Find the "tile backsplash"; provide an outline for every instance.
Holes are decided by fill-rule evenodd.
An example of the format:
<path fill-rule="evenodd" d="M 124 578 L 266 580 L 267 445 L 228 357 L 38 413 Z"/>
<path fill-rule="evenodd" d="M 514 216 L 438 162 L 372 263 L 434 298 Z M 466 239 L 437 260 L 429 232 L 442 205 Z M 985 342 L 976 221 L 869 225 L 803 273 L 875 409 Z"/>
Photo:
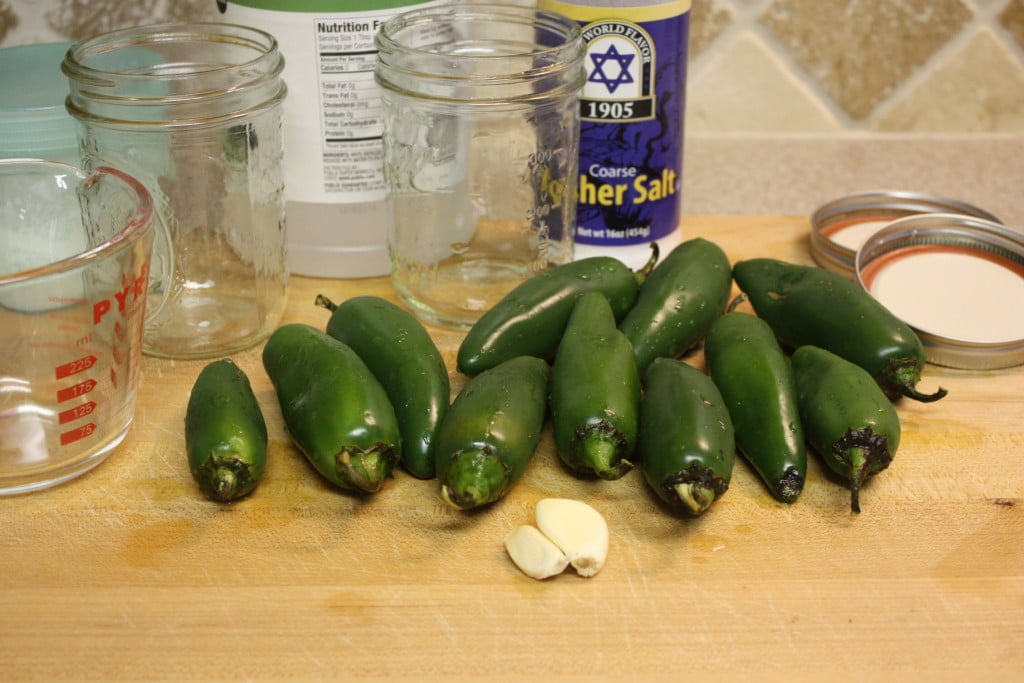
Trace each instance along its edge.
<path fill-rule="evenodd" d="M 688 86 L 688 131 L 750 131 L 1003 132 L 1024 132 L 1024 0 L 694 0 Z"/>
<path fill-rule="evenodd" d="M 688 91 L 687 132 L 741 133 L 874 131 L 879 132 L 1024 132 L 1024 0 L 693 0 Z M 0 0 L 0 46 L 83 38 L 118 27 L 163 21 L 216 20 L 216 0 Z"/>

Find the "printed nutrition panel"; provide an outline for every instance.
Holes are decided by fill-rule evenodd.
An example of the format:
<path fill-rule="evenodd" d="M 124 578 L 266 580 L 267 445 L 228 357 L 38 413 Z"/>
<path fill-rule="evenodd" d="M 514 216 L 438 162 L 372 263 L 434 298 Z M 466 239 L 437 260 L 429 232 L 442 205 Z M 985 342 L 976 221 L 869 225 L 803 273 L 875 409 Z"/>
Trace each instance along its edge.
<path fill-rule="evenodd" d="M 324 172 L 324 190 L 328 192 L 349 193 L 370 192 L 384 189 L 381 175 L 382 153 L 381 143 L 382 119 L 380 95 L 374 79 L 376 52 L 373 39 L 381 21 L 373 19 L 317 20 L 316 25 L 323 140 Z"/>

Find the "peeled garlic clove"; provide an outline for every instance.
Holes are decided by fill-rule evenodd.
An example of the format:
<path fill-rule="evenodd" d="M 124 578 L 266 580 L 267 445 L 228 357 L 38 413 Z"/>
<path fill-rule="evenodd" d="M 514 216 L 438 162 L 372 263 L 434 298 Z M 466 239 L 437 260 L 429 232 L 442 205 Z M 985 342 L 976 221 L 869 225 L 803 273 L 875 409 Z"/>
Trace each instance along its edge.
<path fill-rule="evenodd" d="M 569 561 L 564 553 L 535 527 L 527 525 L 523 525 L 518 527 L 505 537 L 505 547 L 512 560 L 526 575 L 536 579 L 543 579 L 561 573 L 568 565 Z"/>
<path fill-rule="evenodd" d="M 602 515 L 586 503 L 570 499 L 550 498 L 539 501 L 536 507 L 536 516 L 537 528 L 564 553 L 570 563 L 582 577 L 594 576 L 604 565 L 608 553 L 609 535 L 607 524 Z"/>

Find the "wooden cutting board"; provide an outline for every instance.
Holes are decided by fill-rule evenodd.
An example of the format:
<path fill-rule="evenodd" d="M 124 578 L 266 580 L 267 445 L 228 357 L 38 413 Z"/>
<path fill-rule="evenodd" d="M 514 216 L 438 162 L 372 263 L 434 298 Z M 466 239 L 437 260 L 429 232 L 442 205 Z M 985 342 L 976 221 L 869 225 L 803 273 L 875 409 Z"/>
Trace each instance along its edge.
<path fill-rule="evenodd" d="M 848 490 L 813 457 L 803 497 L 790 506 L 775 502 L 744 461 L 738 460 L 731 489 L 701 519 L 679 519 L 658 505 L 637 471 L 616 482 L 578 480 L 560 466 L 548 431 L 523 481 L 500 503 L 476 512 L 456 512 L 439 500 L 436 481 L 419 481 L 400 471 L 372 498 L 345 494 L 325 483 L 290 444 L 257 346 L 234 357 L 249 375 L 267 419 L 271 441 L 267 474 L 254 496 L 228 507 L 203 500 L 189 474 L 184 454 L 183 419 L 188 393 L 203 363 L 145 358 L 136 419 L 128 438 L 107 462 L 84 477 L 47 491 L 0 500 L 0 678 L 8 680 L 326 679 L 669 680 L 740 678 L 802 680 L 1022 680 L 1024 660 L 1024 368 L 982 373 L 927 367 L 921 390 L 947 387 L 950 396 L 935 404 L 899 403 L 904 435 L 896 461 L 864 488 L 861 515 L 850 513 Z M 605 514 L 612 535 L 608 565 L 592 580 L 568 573 L 540 583 L 522 575 L 507 558 L 501 540 L 514 526 L 531 521 L 535 501 L 552 495 L 583 499 Z M 809 264 L 805 217 L 718 217 L 685 219 L 684 236 L 702 236 L 720 244 L 732 260 L 768 255 Z M 324 326 L 328 312 L 312 304 L 317 292 L 338 300 L 367 292 L 398 301 L 387 279 L 321 280 L 293 278 L 286 320 Z M 459 333 L 430 329 L 452 370 L 453 391 L 464 383 L 453 368 Z M 699 351 L 687 359 L 702 368 Z"/>

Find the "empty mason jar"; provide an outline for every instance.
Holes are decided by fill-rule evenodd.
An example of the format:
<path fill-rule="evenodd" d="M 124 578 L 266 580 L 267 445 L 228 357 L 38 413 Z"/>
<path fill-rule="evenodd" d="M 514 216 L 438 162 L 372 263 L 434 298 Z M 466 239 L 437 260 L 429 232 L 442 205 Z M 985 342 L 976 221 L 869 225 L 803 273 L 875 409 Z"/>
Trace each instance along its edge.
<path fill-rule="evenodd" d="M 578 160 L 579 121 L 578 100 L 583 81 L 583 49 L 579 26 L 559 14 L 512 6 L 471 4 L 438 6 L 404 13 L 385 22 L 377 35 L 378 61 L 375 78 L 382 87 L 384 168 L 390 214 L 388 243 L 394 286 L 405 302 L 426 322 L 464 329 L 520 282 L 541 270 L 572 260 Z"/>
<path fill-rule="evenodd" d="M 103 165 L 120 169 L 139 179 L 153 195 L 158 228 L 150 284 L 150 301 L 163 302 L 159 311 L 150 312 L 145 332 L 144 351 L 153 355 L 183 359 L 223 355 L 251 346 L 266 337 L 284 314 L 288 276 L 285 261 L 285 227 L 282 166 L 281 107 L 287 89 L 280 76 L 284 64 L 273 36 L 251 28 L 226 24 L 149 25 L 115 31 L 76 43 L 69 50 L 62 66 L 71 86 L 66 108 L 77 121 L 82 164 L 89 172 Z"/>

